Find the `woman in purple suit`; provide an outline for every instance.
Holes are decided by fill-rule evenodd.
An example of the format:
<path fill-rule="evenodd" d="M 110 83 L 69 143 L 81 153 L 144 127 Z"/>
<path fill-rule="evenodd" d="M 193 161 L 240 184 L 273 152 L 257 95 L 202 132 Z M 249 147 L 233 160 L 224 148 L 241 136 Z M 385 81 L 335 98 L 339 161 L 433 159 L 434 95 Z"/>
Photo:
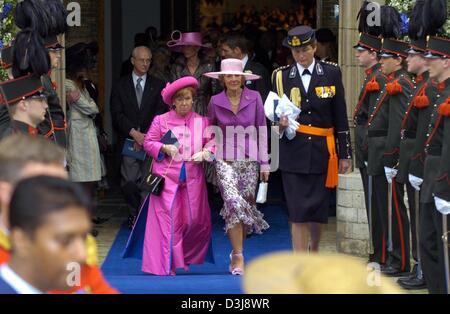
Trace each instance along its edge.
<path fill-rule="evenodd" d="M 219 127 L 223 137 L 221 144 L 216 133 L 216 142 L 217 148 L 215 165 L 218 183 L 224 202 L 224 206 L 220 213 L 225 221 L 225 228 L 233 249 L 230 255 L 230 272 L 234 275 L 242 275 L 244 271 L 244 240 L 248 234 L 255 233 L 259 234 L 270 226 L 263 218 L 263 214 L 257 210 L 255 197 L 258 180 L 268 181 L 269 173 L 267 146 L 267 125 L 261 95 L 257 92 L 244 87 L 246 81 L 259 79 L 259 76 L 243 72 L 243 64 L 241 60 L 235 59 L 224 59 L 221 65 L 221 72 L 211 72 L 204 75 L 220 80 L 224 86 L 224 91 L 212 97 L 208 109 L 208 114 L 211 124 Z"/>

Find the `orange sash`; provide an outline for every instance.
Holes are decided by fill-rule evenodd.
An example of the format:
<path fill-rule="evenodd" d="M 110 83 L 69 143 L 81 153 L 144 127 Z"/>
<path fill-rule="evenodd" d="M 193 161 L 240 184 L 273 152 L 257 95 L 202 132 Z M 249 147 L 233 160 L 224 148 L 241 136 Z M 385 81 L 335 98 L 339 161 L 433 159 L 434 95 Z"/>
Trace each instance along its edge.
<path fill-rule="evenodd" d="M 334 128 L 328 128 L 330 129 L 313 127 L 301 125 L 297 130 L 298 133 L 302 133 L 304 134 L 317 136 L 326 137 L 329 156 L 327 176 L 326 183 L 325 187 L 332 189 L 336 188 L 338 184 L 338 157 L 336 151 L 335 143 Z"/>

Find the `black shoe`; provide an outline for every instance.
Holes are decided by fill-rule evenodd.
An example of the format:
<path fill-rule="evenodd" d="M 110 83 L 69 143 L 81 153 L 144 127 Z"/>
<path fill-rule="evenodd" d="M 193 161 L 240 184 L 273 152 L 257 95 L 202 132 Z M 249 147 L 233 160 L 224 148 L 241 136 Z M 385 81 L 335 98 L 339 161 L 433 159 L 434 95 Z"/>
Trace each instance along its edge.
<path fill-rule="evenodd" d="M 405 277 L 401 277 L 399 280 L 405 281 L 406 280 L 410 280 L 418 277 L 418 264 L 415 264 L 413 268 L 410 273 L 406 276 Z"/>
<path fill-rule="evenodd" d="M 414 277 L 416 278 L 407 279 L 401 280 L 403 279 L 399 279 L 397 283 L 403 288 L 407 290 L 422 290 L 427 288 L 426 282 L 425 282 L 424 278 L 420 278 Z"/>
<path fill-rule="evenodd" d="M 389 265 L 390 266 L 382 266 L 380 270 L 381 270 L 381 273 L 389 277 L 400 277 L 408 275 L 409 272 L 403 271 L 394 267 Z"/>
<path fill-rule="evenodd" d="M 133 229 L 136 219 L 136 216 L 132 215 L 129 215 L 128 220 L 128 227 L 130 230 Z"/>

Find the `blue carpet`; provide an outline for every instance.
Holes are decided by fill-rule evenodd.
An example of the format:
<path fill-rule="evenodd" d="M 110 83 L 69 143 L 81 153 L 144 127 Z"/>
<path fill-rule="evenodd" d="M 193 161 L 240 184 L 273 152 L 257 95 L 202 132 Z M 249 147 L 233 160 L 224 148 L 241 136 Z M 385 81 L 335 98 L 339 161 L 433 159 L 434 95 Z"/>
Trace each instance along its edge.
<path fill-rule="evenodd" d="M 223 222 L 217 211 L 213 211 L 213 230 L 212 241 L 214 253 L 215 263 L 191 266 L 189 273 L 179 269 L 176 276 L 153 276 L 141 272 L 141 260 L 131 258 L 123 259 L 122 254 L 130 232 L 124 224 L 121 229 L 102 267 L 103 272 L 110 284 L 124 293 L 135 294 L 241 294 L 241 278 L 230 275 L 228 269 L 231 247 L 223 229 Z M 247 263 L 253 259 L 271 252 L 292 249 L 288 226 L 286 210 L 282 207 L 268 205 L 260 208 L 271 227 L 262 235 L 254 235 L 248 238 L 245 244 L 245 259 Z"/>

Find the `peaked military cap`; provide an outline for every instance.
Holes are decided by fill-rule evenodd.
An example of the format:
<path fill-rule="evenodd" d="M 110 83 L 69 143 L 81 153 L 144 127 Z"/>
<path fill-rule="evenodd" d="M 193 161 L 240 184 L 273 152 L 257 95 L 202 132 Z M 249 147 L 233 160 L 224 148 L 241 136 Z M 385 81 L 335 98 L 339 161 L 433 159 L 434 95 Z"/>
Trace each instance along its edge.
<path fill-rule="evenodd" d="M 288 36 L 284 39 L 283 44 L 285 47 L 292 48 L 298 48 L 303 47 L 312 43 L 315 41 L 315 33 L 313 29 L 311 27 L 307 26 L 298 26 L 288 31 Z"/>
<path fill-rule="evenodd" d="M 361 51 L 368 50 L 376 51 L 380 51 L 382 44 L 381 38 L 365 33 L 361 33 L 360 36 L 358 43 L 352 48 L 354 48 Z"/>
<path fill-rule="evenodd" d="M 44 87 L 40 79 L 33 75 L 27 75 L 19 78 L 6 81 L 0 83 L 0 105 L 12 105 L 20 101 L 33 97 L 45 99 L 46 97 L 41 92 L 43 91 Z"/>
<path fill-rule="evenodd" d="M 425 39 L 417 39 L 419 40 L 415 40 L 411 41 L 409 49 L 406 50 L 406 53 L 411 54 L 417 55 L 426 53 L 426 49 L 427 43 Z"/>
<path fill-rule="evenodd" d="M 406 52 L 409 47 L 409 46 L 406 42 L 394 39 L 389 38 L 387 39 L 383 39 L 382 41 L 382 45 L 380 57 L 388 58 L 391 57 L 401 57 L 406 58 L 407 56 L 407 52 Z"/>
<path fill-rule="evenodd" d="M 426 58 L 450 58 L 450 39 L 441 37 L 434 36 L 428 37 L 427 52 Z"/>
<path fill-rule="evenodd" d="M 57 38 L 57 36 L 53 35 L 54 36 L 49 36 L 45 38 L 44 39 L 44 46 L 48 49 L 56 49 L 54 50 L 64 49 L 64 48 L 59 42 Z"/>

